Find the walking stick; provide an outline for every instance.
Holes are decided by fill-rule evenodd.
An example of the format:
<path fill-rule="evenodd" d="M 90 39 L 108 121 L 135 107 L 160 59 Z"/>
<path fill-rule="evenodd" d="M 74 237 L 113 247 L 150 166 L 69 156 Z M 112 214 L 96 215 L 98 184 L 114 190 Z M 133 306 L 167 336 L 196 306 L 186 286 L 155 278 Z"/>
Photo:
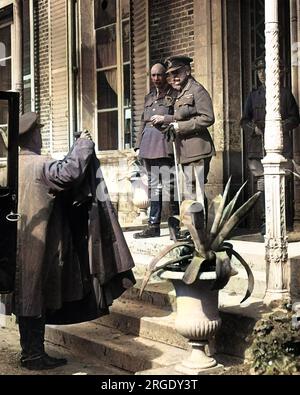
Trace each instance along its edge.
<path fill-rule="evenodd" d="M 172 145 L 174 158 L 175 164 L 175 175 L 176 179 L 177 195 L 179 207 L 180 207 L 181 203 L 180 193 L 179 184 L 179 175 L 177 163 L 177 157 L 175 141 L 176 135 L 173 125 L 169 125 L 164 131 L 165 139 L 166 137 L 168 141 L 172 140 Z"/>
<path fill-rule="evenodd" d="M 173 138 L 172 144 L 174 157 L 175 164 L 175 168 L 176 184 L 177 190 L 178 204 L 180 208 L 181 202 L 180 196 L 179 181 L 179 175 L 177 163 L 177 155 L 176 151 L 175 138 Z"/>

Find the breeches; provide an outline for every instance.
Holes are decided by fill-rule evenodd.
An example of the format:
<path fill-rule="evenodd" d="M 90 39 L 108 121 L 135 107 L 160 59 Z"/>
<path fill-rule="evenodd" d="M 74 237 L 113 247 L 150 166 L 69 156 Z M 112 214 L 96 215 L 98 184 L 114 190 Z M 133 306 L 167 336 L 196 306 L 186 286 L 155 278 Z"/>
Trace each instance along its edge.
<path fill-rule="evenodd" d="M 144 161 L 148 176 L 148 193 L 150 202 L 150 208 L 149 223 L 154 224 L 159 224 L 161 220 L 162 202 L 169 202 L 171 215 L 175 215 L 179 212 L 178 208 L 177 193 L 175 195 L 175 168 L 173 160 L 168 158 L 161 158 L 157 159 L 144 159 Z"/>

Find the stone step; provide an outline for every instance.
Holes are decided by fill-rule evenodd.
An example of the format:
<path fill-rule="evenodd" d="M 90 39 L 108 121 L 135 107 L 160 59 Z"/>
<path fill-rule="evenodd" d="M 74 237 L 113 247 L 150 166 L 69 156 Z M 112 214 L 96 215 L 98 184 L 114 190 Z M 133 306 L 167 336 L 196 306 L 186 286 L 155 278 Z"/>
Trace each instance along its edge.
<path fill-rule="evenodd" d="M 118 329 L 126 333 L 134 334 L 139 336 L 166 343 L 173 346 L 188 349 L 187 340 L 176 332 L 175 326 L 176 308 L 176 297 L 175 292 L 171 284 L 167 282 L 149 283 L 146 287 L 141 299 L 137 298 L 139 288 L 134 287 L 132 290 L 128 290 L 118 301 L 115 301 L 110 309 L 111 314 L 100 319 L 101 323 L 110 327 Z M 266 309 L 261 299 L 252 297 L 248 299 L 243 304 L 239 304 L 244 295 L 229 293 L 222 289 L 219 293 L 219 307 L 222 320 L 222 326 L 217 336 L 215 345 L 217 352 L 226 353 L 241 358 L 245 358 L 245 353 L 249 345 L 245 339 L 251 332 L 256 321 Z"/>
<path fill-rule="evenodd" d="M 157 307 L 142 301 L 131 300 L 123 298 L 118 299 L 120 300 L 115 301 L 110 309 L 110 314 L 102 317 L 98 320 L 100 324 L 113 328 L 116 328 L 124 333 L 128 333 L 184 349 L 189 349 L 188 340 L 179 334 L 175 328 L 175 322 L 176 312 Z"/>
<path fill-rule="evenodd" d="M 150 369 L 170 366 L 180 362 L 189 355 L 189 351 L 151 340 L 133 335 L 125 334 L 119 330 L 101 325 L 97 320 L 80 324 L 61 326 L 49 325 L 46 329 L 46 340 L 58 345 L 61 345 L 82 355 L 93 356 L 113 366 L 133 373 Z"/>
<path fill-rule="evenodd" d="M 243 268 L 238 268 L 238 275 L 232 276 L 227 284 L 224 289 L 227 293 L 243 295 L 246 293 L 248 282 L 247 274 Z M 252 293 L 252 297 L 261 299 L 264 297 L 266 289 L 266 274 L 263 272 L 253 270 L 252 272 L 254 277 L 254 288 Z"/>

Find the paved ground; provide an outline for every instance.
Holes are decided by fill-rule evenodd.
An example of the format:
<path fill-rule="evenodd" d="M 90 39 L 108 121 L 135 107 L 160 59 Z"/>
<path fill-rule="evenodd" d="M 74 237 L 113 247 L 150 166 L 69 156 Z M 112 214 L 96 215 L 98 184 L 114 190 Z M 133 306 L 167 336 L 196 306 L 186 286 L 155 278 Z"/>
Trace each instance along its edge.
<path fill-rule="evenodd" d="M 106 364 L 102 361 L 84 358 L 74 354 L 62 347 L 46 343 L 46 350 L 51 356 L 58 357 L 66 357 L 68 360 L 68 364 L 62 367 L 45 371 L 30 371 L 21 367 L 19 364 L 19 355 L 20 351 L 19 338 L 19 334 L 17 330 L 13 328 L 0 328 L 0 376 L 3 375 L 113 375 L 128 374 L 128 373 Z"/>

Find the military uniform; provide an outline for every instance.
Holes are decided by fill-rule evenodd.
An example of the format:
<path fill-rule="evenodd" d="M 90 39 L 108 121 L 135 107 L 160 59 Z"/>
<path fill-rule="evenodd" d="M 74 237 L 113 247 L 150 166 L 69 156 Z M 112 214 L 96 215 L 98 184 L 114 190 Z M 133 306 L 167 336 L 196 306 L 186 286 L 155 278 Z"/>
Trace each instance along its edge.
<path fill-rule="evenodd" d="M 255 126 L 258 126 L 264 133 L 266 109 L 265 86 L 260 86 L 259 88 L 252 91 L 248 97 L 246 103 L 243 117 L 241 121 L 242 126 L 245 132 L 247 147 L 247 154 L 249 159 L 261 159 L 265 156 L 264 149 L 264 144 L 262 136 L 255 133 Z M 294 97 L 289 89 L 282 87 L 280 90 L 280 111 L 282 119 L 283 133 L 283 155 L 287 158 L 292 158 L 292 142 L 290 132 L 299 125 L 299 110 Z"/>
<path fill-rule="evenodd" d="M 176 144 L 178 152 L 178 161 L 182 164 L 187 164 L 198 161 L 205 158 L 209 158 L 215 154 L 214 145 L 210 134 L 207 128 L 214 123 L 214 116 L 211 98 L 203 86 L 191 77 L 176 99 L 174 107 L 174 119 L 178 124 L 178 130 L 176 138 Z"/>
<path fill-rule="evenodd" d="M 213 124 L 215 120 L 211 98 L 205 88 L 190 75 L 190 68 L 191 58 L 184 56 L 174 56 L 167 59 L 168 66 L 167 73 L 175 75 L 174 82 L 178 77 L 180 81 L 180 92 L 176 99 L 174 107 L 174 125 L 176 133 L 176 146 L 178 161 L 181 165 L 185 176 L 185 199 L 190 199 L 200 201 L 204 206 L 206 201 L 204 191 L 204 185 L 207 181 L 211 157 L 216 154 L 212 138 L 207 128 Z M 179 72 L 181 68 L 184 72 Z M 175 81 L 172 86 L 176 86 Z M 177 76 L 181 74 L 181 78 Z"/>
<path fill-rule="evenodd" d="M 174 162 L 172 142 L 167 140 L 162 132 L 162 128 L 154 126 L 150 120 L 153 115 L 160 115 L 164 116 L 164 126 L 168 125 L 173 119 L 173 106 L 177 93 L 171 86 L 167 85 L 166 89 L 158 94 L 154 88 L 145 96 L 144 111 L 142 115 L 142 124 L 136 139 L 135 149 L 139 149 L 139 157 L 143 159 L 148 175 L 148 182 L 150 206 L 150 211 L 148 223 L 153 226 L 153 230 L 146 229 L 146 233 L 142 232 L 134 235 L 135 238 L 156 236 L 160 235 L 160 226 L 163 200 L 169 201 L 171 214 L 174 215 L 178 213 L 178 202 L 175 202 L 174 191 L 174 176 L 173 172 Z"/>
<path fill-rule="evenodd" d="M 266 91 L 264 85 L 260 85 L 259 88 L 252 90 L 246 101 L 243 116 L 241 120 L 241 125 L 244 131 L 247 150 L 248 164 L 249 169 L 257 182 L 256 190 L 264 191 L 264 171 L 261 159 L 265 156 L 264 143 L 265 118 L 266 114 Z M 292 130 L 298 126 L 300 121 L 299 116 L 299 109 L 292 93 L 288 88 L 280 87 L 280 111 L 282 120 L 283 134 L 283 156 L 288 159 L 292 159 Z M 262 194 L 260 212 L 261 210 L 261 233 L 265 234 L 265 211 L 264 194 Z M 265 62 L 263 58 L 258 58 L 255 66 L 257 70 L 265 68 Z M 287 161 L 286 167 L 291 167 L 291 161 Z M 261 134 L 255 132 L 256 128 L 260 130 Z"/>

